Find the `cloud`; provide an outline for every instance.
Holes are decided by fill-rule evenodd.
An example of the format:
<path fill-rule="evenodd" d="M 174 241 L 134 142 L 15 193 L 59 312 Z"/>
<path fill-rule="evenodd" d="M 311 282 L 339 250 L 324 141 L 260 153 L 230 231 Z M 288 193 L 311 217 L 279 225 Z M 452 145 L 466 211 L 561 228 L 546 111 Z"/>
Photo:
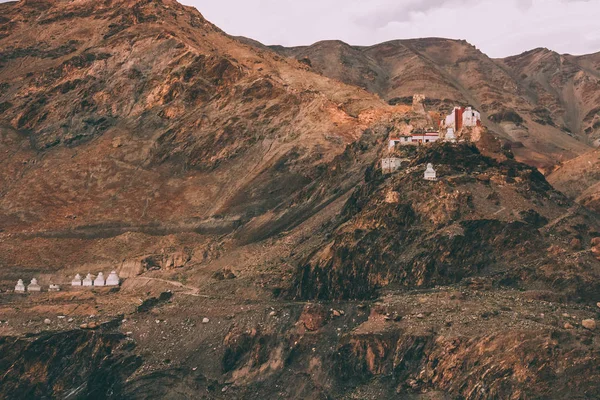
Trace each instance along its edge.
<path fill-rule="evenodd" d="M 378 7 L 374 12 L 359 17 L 355 20 L 359 25 L 363 25 L 369 27 L 379 27 L 394 22 L 399 22 L 410 21 L 413 15 L 420 13 L 425 14 L 432 10 L 450 7 L 455 7 L 463 5 L 469 0 L 405 0 L 403 1 L 388 1 Z"/>

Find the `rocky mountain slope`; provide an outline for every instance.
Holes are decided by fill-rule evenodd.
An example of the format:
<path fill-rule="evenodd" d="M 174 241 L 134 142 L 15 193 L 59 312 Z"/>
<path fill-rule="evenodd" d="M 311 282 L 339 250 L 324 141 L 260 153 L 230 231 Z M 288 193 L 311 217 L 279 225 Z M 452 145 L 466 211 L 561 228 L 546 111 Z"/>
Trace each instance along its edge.
<path fill-rule="evenodd" d="M 466 43 L 432 40 L 385 44 L 375 56 L 339 44 L 339 52 L 323 55 L 331 66 L 340 53 L 382 74 L 398 67 L 393 85 L 374 75 L 365 91 L 357 81 L 342 82 L 319 74 L 317 59 L 295 61 L 261 45 L 227 36 L 195 10 L 169 0 L 27 0 L 0 4 L 0 398 L 232 398 L 405 398 L 409 399 L 590 398 L 600 397 L 598 320 L 600 316 L 600 217 L 556 191 L 536 169 L 514 160 L 515 155 L 543 166 L 557 153 L 571 159 L 589 146 L 556 128 L 542 131 L 558 141 L 541 141 L 527 111 L 518 111 L 539 146 L 524 140 L 528 152 L 497 138 L 510 123 L 490 120 L 471 137 L 475 142 L 399 149 L 394 154 L 406 160 L 397 174 L 383 175 L 378 165 L 388 153 L 388 135 L 401 124 L 424 125 L 427 118 L 403 100 L 418 90 L 428 95 L 427 109 L 445 110 L 462 101 L 479 106 L 491 117 L 496 98 L 529 111 L 527 100 L 499 90 L 514 81 L 508 67 L 487 59 L 480 77 L 491 73 L 496 79 L 487 86 L 472 77 L 479 61 L 457 61 L 476 52 Z M 117 270 L 123 281 L 119 288 L 70 288 L 73 275 Z M 36 277 L 44 287 L 58 282 L 64 291 L 21 294 L 12 292 L 16 281 Z M 439 181 L 424 181 L 423 174 L 427 162 L 435 163 Z M 584 69 L 594 68 L 593 56 L 578 61 Z M 452 76 L 466 63 L 472 68 L 459 79 Z"/>
<path fill-rule="evenodd" d="M 286 56 L 299 59 L 321 74 L 358 86 L 377 94 L 392 104 L 411 102 L 413 93 L 423 93 L 428 99 L 430 105 L 446 112 L 456 103 L 473 105 L 482 112 L 488 126 L 512 141 L 524 144 L 524 148 L 514 149 L 518 158 L 533 165 L 547 167 L 559 160 L 565 160 L 588 151 L 600 135 L 597 108 L 600 103 L 600 74 L 596 55 L 578 57 L 562 56 L 545 49 L 538 49 L 521 55 L 500 60 L 493 60 L 465 41 L 430 38 L 428 39 L 398 40 L 367 47 L 352 46 L 338 41 L 327 41 L 304 47 L 288 48 L 273 45 L 272 49 Z"/>
<path fill-rule="evenodd" d="M 369 298 L 379 289 L 391 287 L 422 288 L 452 284 L 473 277 L 485 278 L 492 285 L 503 284 L 561 292 L 575 300 L 589 296 L 591 301 L 600 293 L 598 261 L 591 253 L 580 253 L 575 257 L 571 250 L 582 250 L 581 243 L 588 243 L 600 227 L 595 225 L 596 215 L 576 205 L 551 187 L 537 170 L 509 160 L 500 163 L 484 156 L 473 145 L 437 145 L 420 149 L 415 155 L 413 148 L 401 149 L 399 157 L 411 159 L 404 172 L 389 177 L 381 174 L 380 170 L 367 178 L 365 185 L 356 191 L 346 204 L 343 213 L 346 220 L 335 232 L 323 249 L 311 256 L 301 271 L 296 294 L 302 298 Z M 423 182 L 424 164 L 432 161 L 443 178 L 436 182 Z M 577 279 L 573 281 L 568 271 L 575 272 Z"/>
<path fill-rule="evenodd" d="M 247 220 L 274 207 L 318 173 L 317 166 L 335 157 L 380 115 L 392 110 L 369 93 L 312 74 L 270 53 L 263 53 L 230 39 L 195 11 L 171 2 L 113 2 L 105 3 L 60 1 L 38 2 L 3 3 L 3 24 L 1 84 L 3 165 L 10 174 L 3 174 L 1 221 L 5 232 L 21 232 L 24 226 L 36 231 L 59 232 L 80 227 L 107 224 L 118 230 L 119 226 L 143 228 L 158 221 L 168 231 L 193 227 L 195 222 L 215 217 Z"/>
<path fill-rule="evenodd" d="M 589 208 L 600 211 L 600 152 L 596 150 L 576 158 L 560 164 L 548 177 L 549 182 L 555 187 L 570 197 Z"/>

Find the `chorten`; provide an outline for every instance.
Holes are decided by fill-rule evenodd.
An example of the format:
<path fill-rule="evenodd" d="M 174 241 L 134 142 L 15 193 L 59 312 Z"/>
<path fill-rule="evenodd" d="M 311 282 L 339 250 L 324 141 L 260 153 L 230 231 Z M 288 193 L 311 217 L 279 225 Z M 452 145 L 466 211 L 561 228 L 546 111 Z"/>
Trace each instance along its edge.
<path fill-rule="evenodd" d="M 89 272 L 86 277 L 86 278 L 83 279 L 82 283 L 84 287 L 88 287 L 93 286 L 93 278 L 94 278 Z"/>
<path fill-rule="evenodd" d="M 426 180 L 433 181 L 437 180 L 437 176 L 436 172 L 433 168 L 433 164 L 429 163 L 427 164 L 427 168 L 424 174 L 424 179 Z"/>
<path fill-rule="evenodd" d="M 33 278 L 30 283 L 27 287 L 27 291 L 30 292 L 41 292 L 41 287 L 38 283 L 38 282 L 36 278 Z"/>
<path fill-rule="evenodd" d="M 105 286 L 105 280 L 104 276 L 102 272 L 99 272 L 98 275 L 94 281 L 94 286 L 98 287 L 99 286 Z"/>
<path fill-rule="evenodd" d="M 119 286 L 120 282 L 120 279 L 116 271 L 112 271 L 109 275 L 106 281 L 106 286 Z"/>
<path fill-rule="evenodd" d="M 82 278 L 80 274 L 76 274 L 76 275 L 72 281 L 71 284 L 73 286 L 82 286 Z"/>
<path fill-rule="evenodd" d="M 22 279 L 19 279 L 18 282 L 15 287 L 15 292 L 19 292 L 21 293 L 25 292 L 25 287 L 24 283 Z"/>

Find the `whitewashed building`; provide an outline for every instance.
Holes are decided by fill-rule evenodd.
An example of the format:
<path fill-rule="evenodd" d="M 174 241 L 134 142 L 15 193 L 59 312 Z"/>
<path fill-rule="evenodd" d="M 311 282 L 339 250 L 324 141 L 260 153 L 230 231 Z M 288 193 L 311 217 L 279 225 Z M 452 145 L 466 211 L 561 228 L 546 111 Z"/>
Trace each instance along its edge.
<path fill-rule="evenodd" d="M 460 131 L 464 127 L 473 127 L 481 125 L 481 114 L 477 111 L 470 107 L 465 108 L 461 107 L 455 107 L 453 111 L 445 118 L 444 123 L 444 127 L 452 128 L 456 131 Z"/>
<path fill-rule="evenodd" d="M 390 138 L 389 143 L 389 149 L 393 149 L 394 148 L 398 145 L 409 145 L 413 144 L 412 139 L 412 135 L 401 135 L 396 137 Z"/>
<path fill-rule="evenodd" d="M 440 138 L 440 136 L 439 132 L 435 131 L 428 131 L 430 132 L 417 133 L 413 133 L 412 136 L 412 140 L 413 144 L 424 144 L 437 142 Z"/>
<path fill-rule="evenodd" d="M 477 111 L 471 108 L 472 107 L 468 107 L 464 110 L 463 115 L 463 126 L 470 127 L 474 127 L 479 125 L 481 121 L 481 114 Z"/>

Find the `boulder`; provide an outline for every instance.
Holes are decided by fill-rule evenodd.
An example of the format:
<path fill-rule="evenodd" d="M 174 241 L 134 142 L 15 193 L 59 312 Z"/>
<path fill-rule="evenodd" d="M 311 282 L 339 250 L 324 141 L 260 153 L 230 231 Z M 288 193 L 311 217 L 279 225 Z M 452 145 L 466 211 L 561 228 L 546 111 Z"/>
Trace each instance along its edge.
<path fill-rule="evenodd" d="M 587 329 L 590 330 L 595 330 L 597 326 L 597 324 L 595 320 L 593 319 L 587 319 L 582 321 L 582 326 Z"/>
<path fill-rule="evenodd" d="M 577 238 L 573 238 L 570 243 L 570 245 L 571 249 L 577 251 L 582 249 L 582 245 L 581 240 Z"/>
<path fill-rule="evenodd" d="M 312 332 L 316 331 L 323 327 L 327 322 L 329 318 L 329 314 L 325 307 L 319 304 L 306 304 L 296 324 L 300 327 Z"/>

